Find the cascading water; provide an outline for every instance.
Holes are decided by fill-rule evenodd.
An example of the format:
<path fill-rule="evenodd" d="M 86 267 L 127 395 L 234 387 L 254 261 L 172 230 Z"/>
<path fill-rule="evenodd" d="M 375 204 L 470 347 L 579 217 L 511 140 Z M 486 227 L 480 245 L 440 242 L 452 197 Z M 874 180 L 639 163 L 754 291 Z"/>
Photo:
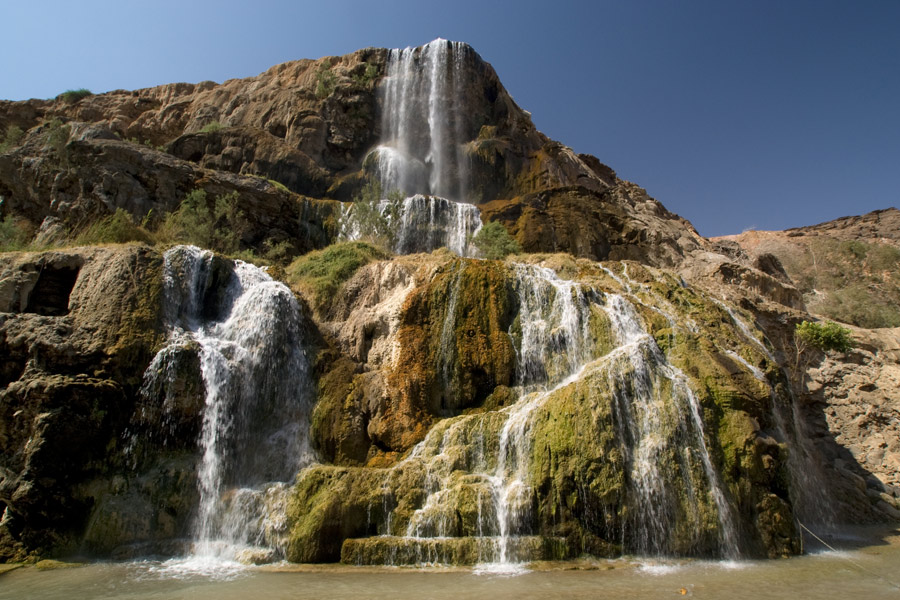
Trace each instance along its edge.
<path fill-rule="evenodd" d="M 667 362 L 652 336 L 647 333 L 632 305 L 620 295 L 604 294 L 577 283 L 560 279 L 551 269 L 528 265 L 516 265 L 513 280 L 518 299 L 518 315 L 510 331 L 516 348 L 518 401 L 502 410 L 447 419 L 434 428 L 400 465 L 387 471 L 385 488 L 392 477 L 400 477 L 407 465 L 420 460 L 424 467 L 425 499 L 410 516 L 403 536 L 390 543 L 404 553 L 400 561 L 447 562 L 452 554 L 448 541 L 462 536 L 472 539 L 480 561 L 492 569 L 509 570 L 534 557 L 537 548 L 534 507 L 536 495 L 531 470 L 534 417 L 550 399 L 564 388 L 588 377 L 605 377 L 609 382 L 613 418 L 623 452 L 629 509 L 619 532 L 626 550 L 642 554 L 659 555 L 686 551 L 684 544 L 676 549 L 669 541 L 676 528 L 693 544 L 703 544 L 708 531 L 715 530 L 720 555 L 737 558 L 740 546 L 735 516 L 706 447 L 699 403 L 688 384 L 686 376 Z M 595 312 L 603 313 L 611 326 L 616 348 L 599 357 L 591 325 Z M 475 523 L 460 523 L 459 503 L 464 496 L 468 504 L 478 506 Z M 674 472 L 661 472 L 662 464 L 678 463 Z M 389 524 L 403 518 L 388 514 L 383 521 Z M 396 503 L 384 501 L 389 514 Z"/>
<path fill-rule="evenodd" d="M 169 343 L 157 355 L 145 375 L 144 391 L 166 389 L 172 382 L 157 380 L 171 378 L 177 367 L 165 364 L 179 355 L 172 347 L 196 346 L 205 393 L 199 447 L 201 455 L 198 473 L 199 502 L 193 530 L 194 556 L 223 560 L 234 559 L 247 550 L 273 557 L 279 553 L 279 536 L 283 534 L 285 483 L 313 459 L 308 440 L 308 420 L 312 391 L 303 335 L 300 308 L 292 293 L 257 267 L 236 260 L 232 269 L 223 261 L 218 266 L 211 252 L 181 245 L 166 252 L 164 270 L 165 316 L 172 331 Z"/>
<path fill-rule="evenodd" d="M 388 225 L 396 234 L 393 250 L 399 254 L 410 254 L 420 252 L 428 252 L 445 246 L 460 256 L 471 255 L 470 240 L 480 229 L 482 225 L 479 209 L 474 205 L 451 201 L 440 197 L 417 194 L 401 201 L 395 223 L 389 221 Z M 341 216 L 340 238 L 347 241 L 359 240 L 363 235 L 361 224 L 355 217 L 352 204 L 348 204 Z M 390 219 L 389 200 L 384 200 L 378 204 L 378 209 Z"/>
<path fill-rule="evenodd" d="M 791 497 L 797 517 L 806 525 L 815 526 L 820 533 L 826 533 L 836 526 L 838 512 L 829 495 L 821 492 L 828 488 L 822 468 L 823 461 L 805 425 L 805 421 L 790 383 L 789 375 L 782 368 L 782 375 L 787 383 L 786 394 L 778 394 L 776 388 L 763 372 L 749 364 L 737 354 L 733 356 L 747 367 L 756 378 L 768 386 L 772 400 L 773 418 L 779 438 L 789 443 L 788 464 L 791 480 Z M 771 352 L 753 333 L 747 323 L 725 303 L 716 300 L 717 304 L 727 312 L 744 337 L 759 349 L 772 366 L 778 364 Z"/>
<path fill-rule="evenodd" d="M 388 57 L 386 77 L 380 88 L 382 109 L 380 144 L 366 161 L 374 164 L 375 173 L 384 190 L 398 190 L 407 195 L 418 193 L 465 201 L 468 178 L 464 145 L 467 140 L 465 104 L 463 100 L 464 58 L 470 48 L 465 44 L 438 39 L 422 47 L 391 50 Z"/>
<path fill-rule="evenodd" d="M 463 257 L 471 253 L 467 242 L 481 227 L 480 211 L 474 205 L 466 203 L 468 174 L 465 144 L 473 136 L 465 108 L 464 92 L 466 71 L 464 61 L 471 49 L 465 44 L 438 39 L 422 47 L 391 50 L 388 57 L 386 77 L 379 88 L 382 111 L 380 144 L 364 159 L 364 167 L 387 195 L 397 192 L 406 197 L 389 227 L 397 233 L 393 251 L 403 254 L 429 251 L 445 246 Z M 342 213 L 341 238 L 348 240 L 360 239 L 364 233 L 350 206 Z M 383 214 L 391 212 L 390 201 L 384 200 L 378 205 Z"/>
<path fill-rule="evenodd" d="M 611 296 L 606 309 L 619 343 L 618 351 L 628 364 L 609 368 L 610 389 L 614 390 L 613 406 L 626 463 L 629 467 L 631 492 L 636 510 L 630 528 L 637 532 L 635 550 L 643 554 L 667 554 L 673 550 L 670 545 L 671 533 L 678 525 L 678 503 L 660 468 L 663 455 L 674 452 L 669 440 L 673 438 L 685 444 L 685 451 L 678 459 L 684 489 L 692 499 L 699 492 L 691 473 L 698 458 L 706 479 L 706 488 L 717 510 L 720 551 L 728 558 L 737 558 L 740 554 L 739 537 L 735 519 L 707 450 L 699 404 L 683 373 L 668 363 L 653 338 L 644 329 L 631 304 L 620 296 Z M 702 515 L 696 512 L 688 516 L 696 532 L 702 529 Z M 679 430 L 674 436 L 664 435 L 666 427 Z"/>

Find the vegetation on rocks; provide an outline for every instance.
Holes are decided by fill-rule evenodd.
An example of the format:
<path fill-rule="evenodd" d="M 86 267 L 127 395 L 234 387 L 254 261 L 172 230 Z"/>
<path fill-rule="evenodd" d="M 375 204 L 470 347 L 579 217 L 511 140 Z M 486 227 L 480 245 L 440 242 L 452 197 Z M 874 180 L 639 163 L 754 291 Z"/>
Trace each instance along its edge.
<path fill-rule="evenodd" d="M 797 339 L 798 346 L 813 348 L 824 351 L 848 352 L 853 346 L 850 330 L 833 322 L 828 322 L 823 324 L 809 321 L 804 321 L 796 325 L 795 335 Z"/>
<path fill-rule="evenodd" d="M 124 243 L 131 242 L 152 243 L 155 236 L 141 226 L 135 224 L 131 216 L 123 208 L 118 208 L 115 213 L 91 224 L 75 238 L 75 245 L 95 245 L 111 243 Z"/>
<path fill-rule="evenodd" d="M 483 226 L 472 238 L 471 242 L 478 251 L 480 256 L 486 259 L 493 260 L 497 260 L 502 259 L 511 254 L 516 254 L 521 252 L 521 247 L 515 239 L 511 237 L 505 227 L 498 222 L 489 222 Z"/>
<path fill-rule="evenodd" d="M 311 252 L 295 260 L 286 269 L 287 278 L 291 285 L 309 291 L 316 307 L 321 308 L 334 298 L 340 287 L 347 280 L 361 267 L 374 260 L 388 259 L 389 254 L 377 247 L 365 242 L 346 242 L 332 245 L 320 250 Z"/>
<path fill-rule="evenodd" d="M 18 126 L 13 124 L 7 127 L 7 129 L 0 143 L 0 153 L 4 153 L 18 146 L 24 134 L 23 130 Z"/>
<path fill-rule="evenodd" d="M 58 95 L 57 98 L 68 104 L 74 104 L 85 98 L 94 95 L 89 89 L 83 88 L 73 89 L 67 90 Z"/>
<path fill-rule="evenodd" d="M 240 195 L 236 192 L 216 197 L 214 202 L 210 203 L 206 191 L 197 189 L 188 194 L 177 209 L 166 216 L 157 233 L 158 239 L 165 242 L 192 244 L 226 254 L 233 254 L 241 250 L 241 238 L 246 226 L 246 216 L 240 205 Z"/>

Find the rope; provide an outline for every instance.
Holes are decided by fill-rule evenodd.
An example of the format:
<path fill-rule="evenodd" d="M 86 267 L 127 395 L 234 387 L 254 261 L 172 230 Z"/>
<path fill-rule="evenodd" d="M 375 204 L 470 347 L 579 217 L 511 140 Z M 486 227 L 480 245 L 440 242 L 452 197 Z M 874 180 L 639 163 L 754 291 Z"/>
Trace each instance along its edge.
<path fill-rule="evenodd" d="M 820 543 L 830 550 L 838 554 L 842 558 L 862 571 L 867 573 L 881 580 L 893 588 L 900 590 L 900 585 L 876 572 L 868 568 L 848 557 L 841 554 L 839 550 L 830 545 L 812 531 L 801 522 L 800 522 L 798 518 L 797 522 L 803 530 L 807 532 Z"/>

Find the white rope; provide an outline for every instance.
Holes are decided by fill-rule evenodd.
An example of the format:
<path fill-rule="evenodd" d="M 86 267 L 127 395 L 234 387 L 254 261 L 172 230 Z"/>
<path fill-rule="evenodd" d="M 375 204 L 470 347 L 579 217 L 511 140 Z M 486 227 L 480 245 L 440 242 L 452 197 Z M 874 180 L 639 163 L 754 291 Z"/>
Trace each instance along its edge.
<path fill-rule="evenodd" d="M 869 569 L 848 557 L 826 542 L 807 527 L 801 522 L 798 519 L 797 522 L 803 530 L 807 532 L 814 538 L 830 550 L 838 554 L 839 557 L 842 558 L 855 566 L 859 569 L 883 581 L 892 587 L 900 590 L 900 585 L 890 580 L 876 572 Z"/>

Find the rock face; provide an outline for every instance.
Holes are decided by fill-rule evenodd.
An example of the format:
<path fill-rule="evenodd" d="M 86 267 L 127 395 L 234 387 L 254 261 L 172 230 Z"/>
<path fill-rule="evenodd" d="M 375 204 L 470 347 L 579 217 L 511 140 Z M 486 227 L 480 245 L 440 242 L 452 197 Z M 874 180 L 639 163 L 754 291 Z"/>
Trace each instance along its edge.
<path fill-rule="evenodd" d="M 348 290 L 365 288 L 371 293 L 337 301 L 328 318 L 349 316 L 345 327 L 334 321 L 325 327 L 354 360 L 334 363 L 322 382 L 312 430 L 325 460 L 347 467 L 317 466 L 301 474 L 288 512 L 292 527 L 286 556 L 295 561 L 330 561 L 342 558 L 341 539 L 373 536 L 407 536 L 395 544 L 421 559 L 475 555 L 483 561 L 633 552 L 717 555 L 733 544 L 736 551 L 775 556 L 797 552 L 798 542 L 789 512 L 787 448 L 771 436 L 776 427 L 768 382 L 755 374 L 760 369 L 776 369 L 715 303 L 684 288 L 670 276 L 630 263 L 599 264 L 558 255 L 528 266 L 434 256 L 368 265 L 345 284 Z M 344 561 L 381 563 L 390 538 L 352 539 L 342 546 Z M 679 468 L 678 447 L 694 447 L 691 458 Z M 539 549 L 520 547 L 524 536 L 537 536 Z M 554 272 L 577 275 L 576 283 L 558 279 Z M 644 460 L 650 460 L 659 470 L 647 475 Z M 456 540 L 450 546 L 434 545 L 446 537 Z"/>
<path fill-rule="evenodd" d="M 900 388 L 900 329 L 854 330 L 852 335 L 858 347 L 843 357 L 831 356 L 818 357 L 807 369 L 804 402 L 815 410 L 809 410 L 818 442 L 833 467 L 833 488 L 852 490 L 844 496 L 854 499 L 855 518 L 860 521 L 874 521 L 899 517 L 900 479 L 900 400 L 896 391 Z"/>
<path fill-rule="evenodd" d="M 6 559 L 22 560 L 29 552 L 43 553 L 62 548 L 75 549 L 82 539 L 85 524 L 94 502 L 93 483 L 122 467 L 123 432 L 130 419 L 142 375 L 141 366 L 147 364 L 159 339 L 159 314 L 160 256 L 144 248 L 135 247 L 118 250 L 85 249 L 37 254 L 5 254 L 0 265 L 0 309 L 2 320 L 3 389 L 0 393 L 2 460 L 0 467 L 0 501 L 4 508 L 0 553 Z"/>
<path fill-rule="evenodd" d="M 890 208 L 860 216 L 843 218 L 813 226 L 779 231 L 753 231 L 717 239 L 718 244 L 736 244 L 752 260 L 772 263 L 770 257 L 775 257 L 803 296 L 804 301 L 812 313 L 861 327 L 875 328 L 900 326 L 900 235 L 900 210 Z"/>

